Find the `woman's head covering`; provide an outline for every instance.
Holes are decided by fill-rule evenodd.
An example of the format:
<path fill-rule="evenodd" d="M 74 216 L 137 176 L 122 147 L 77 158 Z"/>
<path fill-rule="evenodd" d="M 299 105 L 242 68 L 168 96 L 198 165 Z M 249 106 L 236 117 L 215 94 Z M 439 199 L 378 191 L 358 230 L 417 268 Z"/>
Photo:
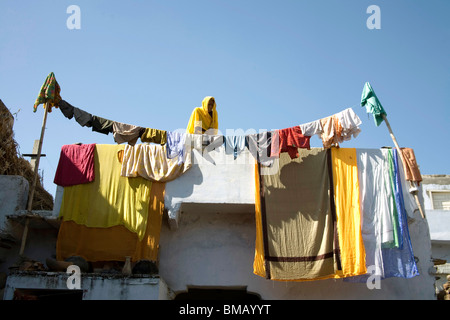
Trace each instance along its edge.
<path fill-rule="evenodd" d="M 202 106 L 194 109 L 191 115 L 187 128 L 187 133 L 195 133 L 195 127 L 200 127 L 200 125 L 205 132 L 209 129 L 214 129 L 213 135 L 217 133 L 218 125 L 218 114 L 216 108 L 216 104 L 214 97 L 210 96 L 206 96 L 202 102 Z M 208 111 L 208 103 L 212 98 L 214 101 L 212 112 L 212 117 Z"/>

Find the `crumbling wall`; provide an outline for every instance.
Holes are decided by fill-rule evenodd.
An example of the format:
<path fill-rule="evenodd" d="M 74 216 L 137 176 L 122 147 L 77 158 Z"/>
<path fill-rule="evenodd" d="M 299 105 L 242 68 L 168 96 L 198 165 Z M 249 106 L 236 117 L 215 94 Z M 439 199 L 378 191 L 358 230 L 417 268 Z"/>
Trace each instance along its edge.
<path fill-rule="evenodd" d="M 22 157 L 18 151 L 18 145 L 14 138 L 13 126 L 14 122 L 14 117 L 10 111 L 0 99 L 0 175 L 15 175 L 22 176 L 29 182 L 29 186 L 33 185 L 34 175 L 34 171 L 28 161 Z M 40 182 L 41 178 L 39 176 L 34 194 L 32 210 L 53 210 L 53 196 L 44 189 Z"/>

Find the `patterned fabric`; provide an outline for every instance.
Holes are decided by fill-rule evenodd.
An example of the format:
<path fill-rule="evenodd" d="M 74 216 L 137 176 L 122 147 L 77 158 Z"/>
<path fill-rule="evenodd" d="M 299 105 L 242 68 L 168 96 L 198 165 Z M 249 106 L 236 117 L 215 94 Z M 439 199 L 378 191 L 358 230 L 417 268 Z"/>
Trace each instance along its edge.
<path fill-rule="evenodd" d="M 49 113 L 54 105 L 56 108 L 61 100 L 60 91 L 60 87 L 57 81 L 53 72 L 51 72 L 47 77 L 44 83 L 41 88 L 38 96 L 34 104 L 33 112 L 37 112 L 37 107 L 39 104 L 43 104 L 47 103 L 49 108 L 47 109 Z"/>

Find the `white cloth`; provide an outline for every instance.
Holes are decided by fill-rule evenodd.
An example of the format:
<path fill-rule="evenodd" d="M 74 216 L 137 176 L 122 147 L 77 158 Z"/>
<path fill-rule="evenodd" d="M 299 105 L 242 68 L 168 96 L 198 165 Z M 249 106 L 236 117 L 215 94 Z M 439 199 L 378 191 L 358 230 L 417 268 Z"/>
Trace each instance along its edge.
<path fill-rule="evenodd" d="M 358 176 L 360 187 L 360 203 L 362 218 L 361 230 L 366 253 L 366 267 L 374 266 L 376 270 L 372 271 L 373 275 L 384 275 L 382 248 L 382 243 L 392 242 L 394 238 L 393 232 L 392 209 L 391 205 L 392 193 L 390 189 L 388 158 L 388 150 L 382 149 L 356 149 L 357 154 Z"/>
<path fill-rule="evenodd" d="M 352 108 L 348 108 L 334 115 L 338 118 L 340 124 L 342 128 L 341 137 L 342 141 L 346 141 L 351 139 L 353 135 L 355 139 L 361 131 L 359 127 L 362 123 L 360 119 L 353 110 Z"/>
<path fill-rule="evenodd" d="M 304 136 L 309 136 L 320 135 L 322 131 L 322 128 L 320 120 L 316 120 L 314 121 L 299 125 Z"/>

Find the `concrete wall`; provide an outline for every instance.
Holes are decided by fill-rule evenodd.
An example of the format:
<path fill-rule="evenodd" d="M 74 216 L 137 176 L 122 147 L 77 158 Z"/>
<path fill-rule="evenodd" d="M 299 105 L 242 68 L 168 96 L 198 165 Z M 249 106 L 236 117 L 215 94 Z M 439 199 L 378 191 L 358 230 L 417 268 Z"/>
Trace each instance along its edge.
<path fill-rule="evenodd" d="M 83 291 L 82 300 L 165 300 L 169 299 L 169 290 L 163 280 L 158 277 L 139 277 L 109 276 L 90 274 L 82 274 L 80 278 L 80 286 L 79 290 Z M 58 272 L 33 273 L 29 272 L 9 274 L 4 294 L 4 300 L 13 300 L 15 289 L 34 289 L 39 288 L 63 290 L 68 290 L 67 282 L 69 274 Z"/>

